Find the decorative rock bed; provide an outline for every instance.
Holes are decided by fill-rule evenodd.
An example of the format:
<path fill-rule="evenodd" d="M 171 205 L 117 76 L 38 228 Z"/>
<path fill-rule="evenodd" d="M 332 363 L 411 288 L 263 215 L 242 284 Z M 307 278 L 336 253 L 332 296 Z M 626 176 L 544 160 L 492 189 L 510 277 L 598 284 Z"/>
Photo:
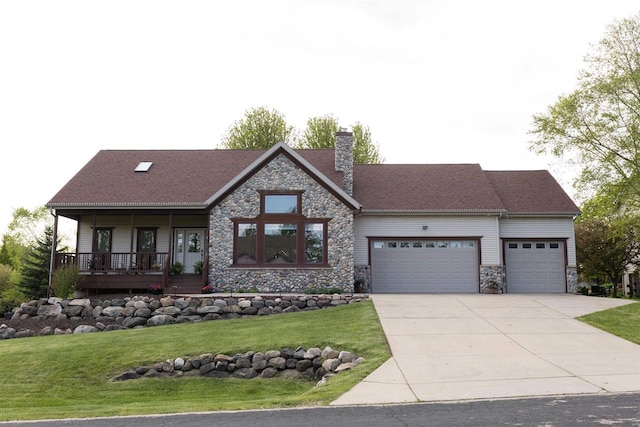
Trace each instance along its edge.
<path fill-rule="evenodd" d="M 40 320 L 44 326 L 40 329 L 16 329 L 0 323 L 0 339 L 20 338 L 41 335 L 84 333 L 203 321 L 268 315 L 318 309 L 359 302 L 367 299 L 369 295 L 335 295 L 280 295 L 185 297 L 171 297 L 137 296 L 107 300 L 99 300 L 94 298 L 66 299 L 54 298 L 35 300 L 25 303 L 14 309 L 10 316 L 11 320 Z M 87 322 L 72 329 L 61 329 L 46 325 L 47 321 L 64 321 Z"/>
<path fill-rule="evenodd" d="M 322 384 L 327 378 L 345 370 L 351 369 L 366 360 L 346 351 L 338 351 L 328 347 L 323 350 L 316 348 L 304 349 L 300 347 L 296 349 L 271 350 L 263 353 L 251 351 L 233 356 L 222 354 L 204 354 L 197 357 L 186 359 L 182 358 L 170 359 L 148 366 L 141 366 L 118 375 L 111 380 L 120 381 L 143 378 L 162 377 L 192 377 L 196 376 L 220 378 L 234 377 L 243 379 L 280 377 L 285 378 L 299 378 L 320 380 L 318 384 Z"/>

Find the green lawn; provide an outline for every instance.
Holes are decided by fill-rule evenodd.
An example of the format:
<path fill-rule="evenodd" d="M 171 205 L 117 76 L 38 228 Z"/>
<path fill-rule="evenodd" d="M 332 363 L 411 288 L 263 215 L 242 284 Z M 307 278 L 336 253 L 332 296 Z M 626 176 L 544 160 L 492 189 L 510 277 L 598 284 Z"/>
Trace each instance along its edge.
<path fill-rule="evenodd" d="M 615 335 L 640 345 L 640 303 L 636 303 L 631 304 L 609 309 L 578 317 L 578 319 L 586 323 Z"/>
<path fill-rule="evenodd" d="M 0 341 L 0 421 L 15 420 L 104 416 L 302 406 L 327 404 L 351 388 L 390 357 L 390 351 L 371 301 L 327 309 L 279 315 L 88 334 L 36 337 Z M 206 353 L 234 354 L 251 350 L 262 351 L 298 346 L 323 348 L 327 346 L 364 356 L 367 360 L 352 370 L 338 374 L 321 387 L 315 387 L 315 382 L 277 379 L 150 378 L 112 383 L 111 378 L 127 369 L 176 357 L 191 357 Z"/>

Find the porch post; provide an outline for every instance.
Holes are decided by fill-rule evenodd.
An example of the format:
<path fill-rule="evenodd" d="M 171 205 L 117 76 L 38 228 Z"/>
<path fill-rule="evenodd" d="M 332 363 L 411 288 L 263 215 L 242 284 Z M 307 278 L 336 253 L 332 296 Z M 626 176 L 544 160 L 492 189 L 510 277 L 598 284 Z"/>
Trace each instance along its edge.
<path fill-rule="evenodd" d="M 168 284 L 168 274 L 170 267 L 172 264 L 172 256 L 174 236 L 173 231 L 173 215 L 171 212 L 169 215 L 169 242 L 168 253 L 166 261 L 166 265 L 164 266 L 163 273 L 163 287 L 166 287 Z"/>
<path fill-rule="evenodd" d="M 51 256 L 50 260 L 49 277 L 48 281 L 47 298 L 51 297 L 52 281 L 53 272 L 57 265 L 57 246 L 58 224 L 58 216 L 55 210 L 51 210 L 51 214 L 53 215 L 54 219 L 52 242 Z"/>
<path fill-rule="evenodd" d="M 130 246 L 129 261 L 129 266 L 128 270 L 131 270 L 133 261 L 133 257 L 134 237 L 135 215 L 134 212 L 131 215 L 130 242 Z"/>
<path fill-rule="evenodd" d="M 90 266 L 93 266 L 90 268 L 91 274 L 92 275 L 94 275 L 96 266 L 95 265 L 94 260 L 96 249 L 96 215 L 94 211 L 92 218 L 92 236 L 91 251 Z"/>

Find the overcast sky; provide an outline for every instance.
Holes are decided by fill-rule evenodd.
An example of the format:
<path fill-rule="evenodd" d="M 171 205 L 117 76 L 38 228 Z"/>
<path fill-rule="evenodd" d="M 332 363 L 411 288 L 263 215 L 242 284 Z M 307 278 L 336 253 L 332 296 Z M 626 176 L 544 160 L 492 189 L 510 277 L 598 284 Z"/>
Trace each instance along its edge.
<path fill-rule="evenodd" d="M 528 151 L 532 114 L 543 112 L 559 95 L 572 91 L 585 54 L 600 40 L 613 20 L 631 17 L 640 11 L 638 0 L 521 0 L 359 1 L 355 0 L 227 1 L 40 1 L 4 0 L 0 2 L 0 137 L 1 161 L 0 235 L 5 231 L 15 208 L 44 206 L 75 173 L 101 149 L 200 149 L 217 147 L 225 131 L 251 107 L 265 106 L 279 110 L 291 125 L 303 129 L 308 118 L 333 113 L 346 128 L 358 121 L 368 126 L 387 163 L 478 163 L 486 170 L 549 169 L 571 195 L 570 178 L 559 165 Z"/>

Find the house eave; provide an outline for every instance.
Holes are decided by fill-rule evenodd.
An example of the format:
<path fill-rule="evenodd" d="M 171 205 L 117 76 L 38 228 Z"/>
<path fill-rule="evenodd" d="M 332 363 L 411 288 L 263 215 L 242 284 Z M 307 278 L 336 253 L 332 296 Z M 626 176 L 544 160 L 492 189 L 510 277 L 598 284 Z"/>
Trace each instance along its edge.
<path fill-rule="evenodd" d="M 134 208 L 143 210 L 150 209 L 167 208 L 179 210 L 182 209 L 203 209 L 207 207 L 207 205 L 200 202 L 186 202 L 177 204 L 175 203 L 157 202 L 151 203 L 121 202 L 117 203 L 49 203 L 45 205 L 47 208 L 54 209 L 107 209 L 111 210 L 118 209 L 129 209 Z"/>
<path fill-rule="evenodd" d="M 508 217 L 575 217 L 580 215 L 582 213 L 579 211 L 573 211 L 569 212 L 565 211 L 549 212 L 510 212 L 506 213 Z"/>
<path fill-rule="evenodd" d="M 468 215 L 466 216 L 479 215 L 501 216 L 507 214 L 507 211 L 503 209 L 371 209 L 363 208 L 361 211 L 361 215 L 374 215 L 378 216 L 383 215 L 395 216 L 400 215 L 422 215 L 420 216 L 429 215 L 433 216 L 450 215 Z"/>

